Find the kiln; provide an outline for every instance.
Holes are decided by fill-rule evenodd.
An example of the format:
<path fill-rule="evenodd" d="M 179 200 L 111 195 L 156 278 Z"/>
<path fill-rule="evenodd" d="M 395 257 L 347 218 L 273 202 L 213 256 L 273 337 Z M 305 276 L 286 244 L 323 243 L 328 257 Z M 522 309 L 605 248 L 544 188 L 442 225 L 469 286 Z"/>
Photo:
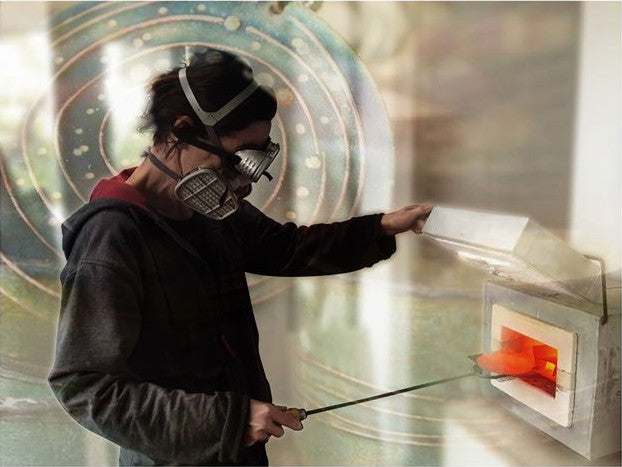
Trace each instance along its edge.
<path fill-rule="evenodd" d="M 494 277 L 484 285 L 483 334 L 483 360 L 500 368 L 523 367 L 528 370 L 519 376 L 489 380 L 485 385 L 488 394 L 518 416 L 588 459 L 594 459 L 620 451 L 620 279 L 607 278 L 601 261 L 583 256 L 528 218 L 438 206 L 433 209 L 423 229 L 423 233 L 456 253 L 461 258 L 489 272 Z"/>

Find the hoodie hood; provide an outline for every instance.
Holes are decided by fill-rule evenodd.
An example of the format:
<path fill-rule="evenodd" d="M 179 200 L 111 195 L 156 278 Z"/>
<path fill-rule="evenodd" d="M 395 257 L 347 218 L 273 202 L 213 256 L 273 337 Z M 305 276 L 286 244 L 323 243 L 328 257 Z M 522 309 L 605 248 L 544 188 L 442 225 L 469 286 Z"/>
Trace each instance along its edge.
<path fill-rule="evenodd" d="M 89 202 L 74 212 L 61 226 L 63 238 L 62 247 L 66 258 L 69 256 L 77 235 L 80 231 L 82 227 L 92 216 L 100 211 L 111 208 L 124 209 L 135 207 L 147 213 L 151 214 L 144 198 L 135 188 L 125 182 L 137 167 L 133 167 L 124 170 L 115 176 L 103 179 L 98 182 L 90 195 Z"/>
<path fill-rule="evenodd" d="M 145 210 L 149 211 L 144 198 L 135 188 L 125 182 L 136 169 L 136 167 L 131 167 L 120 172 L 118 175 L 100 180 L 94 188 L 90 196 L 90 201 L 98 199 L 117 199 L 125 201 L 135 205 Z"/>

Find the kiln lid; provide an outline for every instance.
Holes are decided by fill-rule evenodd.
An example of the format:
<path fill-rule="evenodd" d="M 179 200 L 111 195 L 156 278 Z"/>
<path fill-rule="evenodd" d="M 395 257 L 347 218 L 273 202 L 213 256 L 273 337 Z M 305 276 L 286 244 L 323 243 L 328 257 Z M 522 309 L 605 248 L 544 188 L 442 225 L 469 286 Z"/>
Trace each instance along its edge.
<path fill-rule="evenodd" d="M 461 258 L 499 277 L 548 288 L 560 293 L 572 294 L 597 303 L 602 303 L 602 294 L 601 269 L 598 263 L 587 258 L 571 248 L 565 243 L 527 217 L 516 216 L 441 206 L 435 206 L 425 224 L 423 234 L 453 251 Z"/>

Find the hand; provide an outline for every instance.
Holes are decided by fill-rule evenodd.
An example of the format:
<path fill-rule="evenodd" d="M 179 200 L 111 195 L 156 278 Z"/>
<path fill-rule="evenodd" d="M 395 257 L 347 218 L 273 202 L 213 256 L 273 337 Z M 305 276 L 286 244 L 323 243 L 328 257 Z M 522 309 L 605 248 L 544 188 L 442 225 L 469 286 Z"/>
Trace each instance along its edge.
<path fill-rule="evenodd" d="M 277 406 L 269 403 L 251 399 L 249 412 L 248 423 L 245 439 L 245 446 L 250 446 L 258 442 L 264 443 L 268 441 L 271 435 L 279 438 L 285 434 L 282 425 L 286 426 L 296 431 L 302 430 L 303 426 L 299 420 L 291 413 L 287 412 L 287 408 L 282 406 Z"/>
<path fill-rule="evenodd" d="M 421 233 L 427 218 L 432 210 L 432 206 L 421 204 L 414 204 L 384 215 L 381 219 L 381 225 L 386 235 L 393 235 L 410 230 L 416 233 Z"/>

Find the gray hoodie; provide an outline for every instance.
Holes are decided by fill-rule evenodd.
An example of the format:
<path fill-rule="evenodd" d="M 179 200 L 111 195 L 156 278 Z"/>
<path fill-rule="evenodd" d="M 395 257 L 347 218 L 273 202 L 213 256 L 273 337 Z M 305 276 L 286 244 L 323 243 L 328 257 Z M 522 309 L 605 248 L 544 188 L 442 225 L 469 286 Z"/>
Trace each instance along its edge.
<path fill-rule="evenodd" d="M 395 238 L 381 234 L 380 215 L 364 216 L 337 223 L 298 227 L 292 223 L 278 224 L 245 201 L 234 215 L 220 222 L 194 215 L 181 231 L 150 210 L 138 192 L 124 182 L 132 169 L 97 184 L 90 201 L 63 223 L 63 248 L 68 262 L 61 274 L 62 294 L 55 361 L 47 380 L 64 409 L 82 426 L 121 446 L 119 465 L 268 465 L 264 445 L 243 446 L 250 398 L 271 403 L 272 397 L 258 351 L 258 335 L 245 276 L 245 272 L 279 276 L 304 276 L 343 273 L 371 265 L 395 252 Z"/>

